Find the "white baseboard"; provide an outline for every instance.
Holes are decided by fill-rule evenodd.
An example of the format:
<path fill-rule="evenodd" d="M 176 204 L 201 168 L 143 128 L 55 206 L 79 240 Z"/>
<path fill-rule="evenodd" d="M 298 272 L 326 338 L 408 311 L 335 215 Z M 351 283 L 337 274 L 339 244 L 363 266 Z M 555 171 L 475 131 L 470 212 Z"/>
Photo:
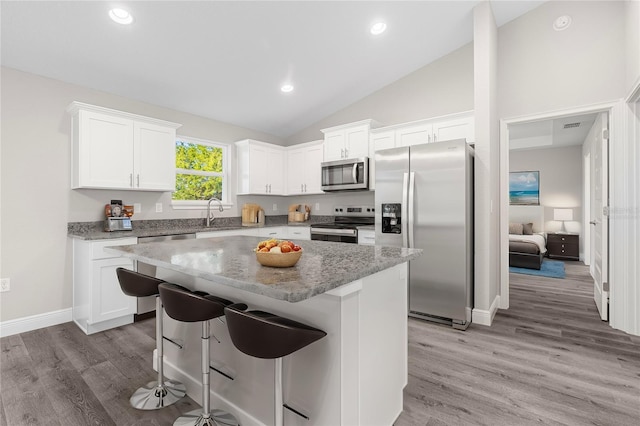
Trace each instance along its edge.
<path fill-rule="evenodd" d="M 12 320 L 0 322 L 0 337 L 5 337 L 42 328 L 64 323 L 72 321 L 72 308 L 65 309 Z"/>
<path fill-rule="evenodd" d="M 478 324 L 480 325 L 491 326 L 494 317 L 497 312 L 500 300 L 500 296 L 496 296 L 489 309 L 490 310 L 483 310 L 474 308 L 472 312 L 472 323 Z"/>

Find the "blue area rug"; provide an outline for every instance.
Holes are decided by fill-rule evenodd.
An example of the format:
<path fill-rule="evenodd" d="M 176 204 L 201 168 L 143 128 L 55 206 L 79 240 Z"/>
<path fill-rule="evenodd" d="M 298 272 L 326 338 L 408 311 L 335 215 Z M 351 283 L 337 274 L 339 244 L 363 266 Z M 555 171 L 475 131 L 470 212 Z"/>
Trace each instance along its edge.
<path fill-rule="evenodd" d="M 509 267 L 509 272 L 514 273 L 541 276 L 561 279 L 565 278 L 565 273 L 564 262 L 544 259 L 540 270 L 516 267 Z"/>

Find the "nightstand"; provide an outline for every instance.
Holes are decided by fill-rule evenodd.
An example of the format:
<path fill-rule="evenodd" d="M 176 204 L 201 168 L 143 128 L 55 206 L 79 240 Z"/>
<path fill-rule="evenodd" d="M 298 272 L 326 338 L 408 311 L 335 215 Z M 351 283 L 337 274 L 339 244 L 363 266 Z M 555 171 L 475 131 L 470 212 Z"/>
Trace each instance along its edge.
<path fill-rule="evenodd" d="M 579 234 L 553 233 L 549 233 L 547 236 L 547 243 L 548 257 L 553 258 L 573 260 L 579 260 Z"/>

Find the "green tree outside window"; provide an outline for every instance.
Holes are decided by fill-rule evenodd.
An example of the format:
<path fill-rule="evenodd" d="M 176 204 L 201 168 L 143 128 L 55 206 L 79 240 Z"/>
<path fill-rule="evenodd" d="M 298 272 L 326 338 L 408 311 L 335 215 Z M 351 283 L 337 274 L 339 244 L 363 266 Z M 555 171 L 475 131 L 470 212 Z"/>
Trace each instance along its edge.
<path fill-rule="evenodd" d="M 213 145 L 203 144 L 182 140 L 177 140 L 176 145 L 176 189 L 172 196 L 172 200 L 206 200 L 212 197 L 223 199 L 224 157 L 224 149 Z"/>

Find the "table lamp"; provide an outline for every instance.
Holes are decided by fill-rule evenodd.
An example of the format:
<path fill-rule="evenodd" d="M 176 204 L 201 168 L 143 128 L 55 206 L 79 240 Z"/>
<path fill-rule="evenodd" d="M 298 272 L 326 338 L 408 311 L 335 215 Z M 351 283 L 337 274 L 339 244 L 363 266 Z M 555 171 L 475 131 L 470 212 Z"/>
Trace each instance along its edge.
<path fill-rule="evenodd" d="M 554 220 L 556 221 L 560 221 L 562 222 L 562 226 L 560 231 L 561 233 L 565 233 L 567 232 L 565 226 L 565 221 L 572 221 L 573 219 L 573 210 L 571 209 L 554 209 Z"/>

